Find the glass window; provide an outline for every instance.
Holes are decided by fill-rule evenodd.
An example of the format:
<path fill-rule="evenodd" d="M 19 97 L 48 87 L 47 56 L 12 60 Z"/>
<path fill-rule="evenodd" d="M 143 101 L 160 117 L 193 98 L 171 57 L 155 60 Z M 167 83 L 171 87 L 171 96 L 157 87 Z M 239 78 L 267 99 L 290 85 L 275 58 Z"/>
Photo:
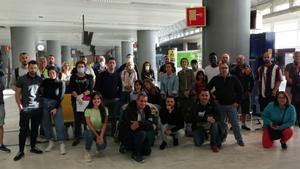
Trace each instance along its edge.
<path fill-rule="evenodd" d="M 294 0 L 293 6 L 300 6 L 300 0 Z"/>
<path fill-rule="evenodd" d="M 287 9 L 289 8 L 289 3 L 282 3 L 284 4 L 276 5 L 274 8 L 274 12 L 275 12 Z"/>
<path fill-rule="evenodd" d="M 271 24 L 263 24 L 263 32 L 271 32 Z"/>
<path fill-rule="evenodd" d="M 293 30 L 297 30 L 297 20 L 289 20 L 287 21 L 274 23 L 274 30 L 275 32 L 288 31 Z"/>
<path fill-rule="evenodd" d="M 267 9 L 260 10 L 261 15 L 264 15 L 272 13 L 271 12 L 270 8 L 265 8 Z"/>
<path fill-rule="evenodd" d="M 285 32 L 276 32 L 275 35 L 275 48 L 278 49 L 286 48 L 291 47 L 295 47 L 297 43 L 297 31 L 289 31 Z"/>

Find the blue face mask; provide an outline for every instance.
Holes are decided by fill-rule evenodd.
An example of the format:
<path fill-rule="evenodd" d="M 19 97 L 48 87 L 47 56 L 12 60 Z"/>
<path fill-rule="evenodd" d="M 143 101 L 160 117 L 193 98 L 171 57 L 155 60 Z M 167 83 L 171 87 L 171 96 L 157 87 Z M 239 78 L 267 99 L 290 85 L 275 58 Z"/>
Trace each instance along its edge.
<path fill-rule="evenodd" d="M 77 72 L 80 74 L 84 74 L 85 72 L 85 68 L 77 68 Z"/>

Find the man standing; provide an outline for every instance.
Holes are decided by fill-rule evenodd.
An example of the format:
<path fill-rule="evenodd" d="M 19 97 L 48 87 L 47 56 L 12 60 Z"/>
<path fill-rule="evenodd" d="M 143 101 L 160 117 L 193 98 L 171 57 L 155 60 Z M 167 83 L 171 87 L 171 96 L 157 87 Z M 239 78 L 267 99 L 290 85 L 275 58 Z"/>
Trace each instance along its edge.
<path fill-rule="evenodd" d="M 197 72 L 201 70 L 201 71 L 205 71 L 203 70 L 205 69 L 199 68 L 198 61 L 196 59 L 192 59 L 194 60 L 191 60 L 191 64 L 194 75 L 194 78 L 196 78 Z"/>
<path fill-rule="evenodd" d="M 230 74 L 229 73 L 229 68 L 227 64 L 225 63 L 221 63 L 220 62 L 219 67 L 220 74 L 216 76 L 208 83 L 207 87 L 210 91 L 214 86 L 215 88 L 215 98 L 221 114 L 220 119 L 221 122 L 225 122 L 226 116 L 228 117 L 233 129 L 233 132 L 238 145 L 243 146 L 244 146 L 244 143 L 241 135 L 240 130 L 237 113 L 237 108 L 239 104 L 242 99 L 243 91 L 241 84 L 238 79 Z"/>
<path fill-rule="evenodd" d="M 42 81 L 41 77 L 37 76 L 38 67 L 37 66 L 37 62 L 32 60 L 28 64 L 28 72 L 25 76 L 20 77 L 16 84 L 16 91 L 15 96 L 16 102 L 20 112 L 20 119 L 19 123 L 20 127 L 19 138 L 19 150 L 18 154 L 14 157 L 14 161 L 20 160 L 24 155 L 24 150 L 26 137 L 30 132 L 30 140 L 31 140 L 30 144 L 31 148 L 30 152 L 38 154 L 42 154 L 42 151 L 36 147 L 36 141 L 38 133 L 38 127 L 40 123 L 41 119 L 40 97 L 38 93 L 38 88 Z M 31 127 L 29 130 L 29 123 Z"/>
<path fill-rule="evenodd" d="M 54 66 L 57 72 L 60 72 L 60 70 L 59 66 L 55 64 L 55 56 L 53 55 L 49 55 L 48 57 L 48 61 L 47 70 L 48 68 L 48 67 L 53 66 Z"/>
<path fill-rule="evenodd" d="M 42 78 L 43 79 L 49 78 L 48 73 L 48 71 L 46 67 L 47 67 L 47 59 L 44 57 L 40 57 L 38 60 L 38 73 Z"/>
<path fill-rule="evenodd" d="M 298 51 L 294 53 L 293 59 L 294 59 L 293 63 L 290 63 L 286 65 L 284 73 L 285 77 L 287 81 L 287 84 L 286 91 L 291 97 L 291 90 L 293 83 L 293 79 L 296 75 L 297 74 L 297 70 L 300 66 L 300 52 Z"/>
<path fill-rule="evenodd" d="M 204 70 L 205 70 L 205 74 L 207 75 L 208 81 L 209 83 L 211 79 L 215 76 L 219 74 L 219 70 L 217 62 L 217 57 L 216 53 L 210 53 L 209 58 L 210 65 L 206 66 Z"/>
<path fill-rule="evenodd" d="M 191 105 L 190 92 L 192 89 L 194 85 L 195 81 L 194 73 L 193 70 L 188 68 L 188 62 L 187 58 L 182 58 L 180 62 L 182 69 L 182 70 L 178 72 L 179 86 L 179 99 L 180 97 L 179 104 L 180 110 L 183 114 L 185 120 L 186 126 L 186 134 L 189 135 L 191 134 Z"/>
<path fill-rule="evenodd" d="M 108 59 L 108 65 L 107 70 L 99 74 L 97 74 L 95 88 L 94 86 L 94 90 L 100 92 L 102 95 L 104 99 L 104 103 L 107 107 L 109 111 L 109 118 L 111 121 L 111 135 L 113 136 L 115 131 L 117 114 L 119 109 L 119 100 L 121 95 L 122 89 L 122 84 L 121 80 L 120 75 L 119 73 L 115 72 L 116 62 L 115 58 L 112 57 Z"/>
<path fill-rule="evenodd" d="M 3 91 L 5 88 L 4 78 L 4 74 L 0 69 L 0 150 L 6 152 L 10 153 L 8 152 L 12 151 L 6 147 L 3 143 L 4 132 L 4 128 L 3 125 L 4 127 L 5 115 L 5 108 L 4 104 Z"/>
<path fill-rule="evenodd" d="M 243 98 L 242 98 L 240 106 L 241 110 L 241 115 L 242 113 L 241 120 L 242 124 L 241 128 L 249 131 L 250 129 L 251 128 L 247 127 L 245 122 L 246 120 L 246 115 L 249 114 L 250 110 L 250 97 L 252 90 L 254 86 L 254 79 L 251 68 L 247 65 L 245 63 L 245 56 L 241 55 L 238 55 L 236 58 L 236 65 L 231 69 L 231 73 L 237 77 L 242 85 L 244 90 L 243 91 Z"/>
<path fill-rule="evenodd" d="M 266 52 L 262 55 L 264 64 L 259 67 L 258 70 L 258 81 L 259 97 L 260 111 L 262 112 L 267 105 L 272 101 L 274 101 L 274 99 L 279 89 L 280 84 L 282 80 L 282 73 L 279 66 L 273 63 L 272 63 L 271 59 L 272 55 L 268 54 L 268 52 Z"/>
<path fill-rule="evenodd" d="M 12 86 L 14 89 L 14 85 L 15 86 L 17 81 L 19 78 L 20 77 L 26 74 L 27 74 L 28 70 L 28 65 L 29 57 L 27 53 L 23 52 L 24 53 L 20 53 L 19 57 L 19 61 L 21 64 L 21 66 L 16 68 L 15 69 L 13 73 L 12 82 Z"/>

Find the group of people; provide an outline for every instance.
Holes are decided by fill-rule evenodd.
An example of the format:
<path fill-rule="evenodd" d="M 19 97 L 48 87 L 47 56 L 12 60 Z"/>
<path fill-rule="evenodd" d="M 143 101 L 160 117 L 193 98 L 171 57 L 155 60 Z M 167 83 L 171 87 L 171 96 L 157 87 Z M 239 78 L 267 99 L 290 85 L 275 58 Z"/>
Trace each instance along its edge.
<path fill-rule="evenodd" d="M 245 146 L 240 129 L 251 130 L 246 124 L 246 117 L 250 110 L 250 97 L 256 82 L 258 87 L 259 104 L 264 125 L 262 140 L 263 147 L 268 148 L 272 147 L 273 141 L 279 139 L 283 149 L 287 149 L 287 142 L 293 135 L 292 127 L 297 119 L 294 105 L 296 105 L 299 118 L 299 106 L 300 100 L 297 91 L 300 85 L 300 52 L 295 52 L 294 62 L 287 66 L 285 73 L 288 83 L 288 87 L 292 92 L 279 92 L 279 86 L 282 80 L 282 70 L 271 61 L 271 55 L 264 53 L 262 57 L 264 64 L 259 67 L 256 78 L 251 68 L 246 63 L 244 55 L 237 55 L 235 64 L 231 64 L 229 55 L 225 52 L 218 63 L 217 53 L 210 53 L 209 58 L 210 64 L 204 69 L 199 68 L 197 60 L 192 60 L 190 70 L 188 59 L 183 57 L 180 61 L 181 68 L 176 75 L 175 65 L 171 62 L 169 57 L 165 57 L 165 64 L 161 66 L 157 77 L 160 82 L 160 87 L 155 85 L 156 78 L 150 63 L 145 61 L 140 77 L 132 55 L 127 55 L 126 63 L 116 69 L 116 60 L 112 57 L 106 58 L 98 55 L 93 66 L 89 67 L 85 56 L 81 57 L 72 71 L 68 63 L 63 63 L 61 69 L 55 64 L 55 56 L 40 57 L 37 62 L 33 60 L 29 61 L 28 53 L 21 53 L 19 57 L 21 65 L 14 71 L 13 82 L 16 91 L 15 98 L 20 113 L 19 151 L 13 160 L 17 161 L 24 157 L 24 149 L 26 138 L 30 137 L 30 152 L 38 154 L 44 153 L 36 145 L 36 140 L 39 132 L 45 136 L 48 141 L 48 145 L 44 151 L 48 152 L 52 150 L 55 145 L 55 141 L 59 142 L 61 156 L 66 154 L 65 143 L 65 128 L 61 104 L 64 94 L 72 94 L 71 103 L 74 114 L 74 138 L 72 146 L 77 146 L 83 137 L 85 144 L 85 161 L 92 161 L 90 150 L 94 141 L 98 151 L 103 150 L 107 145 L 107 131 L 110 130 L 110 135 L 120 142 L 119 153 L 131 152 L 131 158 L 138 162 L 144 162 L 144 156 L 151 155 L 151 147 L 158 135 L 161 141 L 159 148 L 163 150 L 168 146 L 169 138 L 173 140 L 173 146 L 178 146 L 181 138 L 186 135 L 193 137 L 195 146 L 201 146 L 208 138 L 212 152 L 219 152 L 227 136 L 227 123 L 229 122 L 238 145 Z M 3 143 L 3 129 L 5 112 L 0 112 L 0 150 L 10 151 Z M 239 123 L 238 110 L 241 114 L 241 128 Z M 0 100 L 1 110 L 4 102 Z M 292 105 L 289 99 L 292 94 Z M 53 123 L 55 127 L 55 136 L 53 130 Z M 5 89 L 0 85 L 1 90 Z"/>

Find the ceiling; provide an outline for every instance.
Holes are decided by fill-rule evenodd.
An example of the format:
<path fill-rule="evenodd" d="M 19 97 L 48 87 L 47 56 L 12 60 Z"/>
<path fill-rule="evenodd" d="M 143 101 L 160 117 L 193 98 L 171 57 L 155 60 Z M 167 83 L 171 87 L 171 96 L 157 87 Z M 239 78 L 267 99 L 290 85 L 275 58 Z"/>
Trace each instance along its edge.
<path fill-rule="evenodd" d="M 119 46 L 121 41 L 136 41 L 136 30 L 159 30 L 176 23 L 185 19 L 185 7 L 201 6 L 203 0 L 113 0 L 20 0 L 1 0 L 0 11 L 0 45 L 10 44 L 10 27 L 19 26 L 32 27 L 36 34 L 36 42 L 48 40 L 59 40 L 62 45 L 68 45 L 77 46 L 81 44 L 82 21 L 82 16 L 84 13 L 85 23 L 85 30 L 94 32 L 92 44 L 99 46 Z M 258 4 L 266 0 L 252 0 L 252 5 Z"/>

